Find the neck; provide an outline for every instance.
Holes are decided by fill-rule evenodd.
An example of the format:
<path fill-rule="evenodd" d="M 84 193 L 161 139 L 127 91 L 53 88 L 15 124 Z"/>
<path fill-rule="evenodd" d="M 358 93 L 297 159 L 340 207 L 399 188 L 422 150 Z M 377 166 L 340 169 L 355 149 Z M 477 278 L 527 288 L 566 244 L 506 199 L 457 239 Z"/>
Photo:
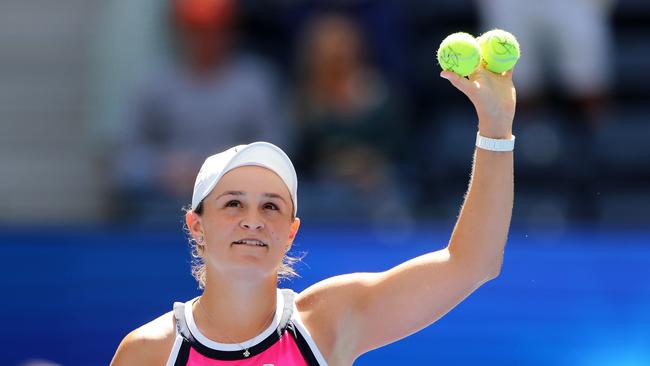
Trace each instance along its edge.
<path fill-rule="evenodd" d="M 270 278 L 262 282 L 250 283 L 245 283 L 229 280 L 223 281 L 213 278 L 209 278 L 204 291 L 200 299 L 201 305 L 195 302 L 193 306 L 193 312 L 198 329 L 208 338 L 221 343 L 240 343 L 255 337 L 269 326 L 275 313 L 277 297 L 277 278 Z"/>

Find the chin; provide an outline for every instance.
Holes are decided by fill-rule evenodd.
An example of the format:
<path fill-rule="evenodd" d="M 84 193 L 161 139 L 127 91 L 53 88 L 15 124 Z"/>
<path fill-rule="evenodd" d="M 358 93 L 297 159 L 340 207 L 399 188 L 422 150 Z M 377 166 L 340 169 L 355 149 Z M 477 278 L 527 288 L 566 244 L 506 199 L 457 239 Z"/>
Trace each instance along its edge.
<path fill-rule="evenodd" d="M 266 264 L 259 260 L 259 258 L 252 258 L 240 258 L 236 261 L 232 261 L 227 268 L 219 272 L 221 272 L 229 278 L 256 280 L 263 279 L 273 276 L 277 276 L 277 271 L 275 267 L 267 263 Z"/>

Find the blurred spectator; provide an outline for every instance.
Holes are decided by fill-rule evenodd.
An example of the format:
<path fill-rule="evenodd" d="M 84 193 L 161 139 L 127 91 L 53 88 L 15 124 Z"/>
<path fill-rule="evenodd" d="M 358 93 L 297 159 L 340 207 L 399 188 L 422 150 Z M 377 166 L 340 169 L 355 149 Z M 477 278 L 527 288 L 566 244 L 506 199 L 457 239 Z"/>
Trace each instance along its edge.
<path fill-rule="evenodd" d="M 127 128 L 115 161 L 116 187 L 118 198 L 116 218 L 125 218 L 133 214 L 135 219 L 158 222 L 177 218 L 180 209 L 190 198 L 195 176 L 205 157 L 233 145 L 247 143 L 257 140 L 266 140 L 290 150 L 285 107 L 276 77 L 270 68 L 250 55 L 246 55 L 235 48 L 236 1 L 231 0 L 171 0 L 171 14 L 178 62 L 155 71 L 148 77 L 127 106 Z"/>
<path fill-rule="evenodd" d="M 312 202 L 302 207 L 318 209 L 315 215 L 326 212 L 328 217 L 345 217 L 351 214 L 360 218 L 376 215 L 383 210 L 405 212 L 408 207 L 400 190 L 398 178 L 401 172 L 397 164 L 403 156 L 408 128 L 408 119 L 404 116 L 401 102 L 389 87 L 385 79 L 368 59 L 365 53 L 362 32 L 354 21 L 340 14 L 323 14 L 308 22 L 298 49 L 298 91 L 296 95 L 297 112 L 301 142 L 297 162 L 301 175 L 318 183 L 314 185 L 303 185 L 304 202 Z"/>
<path fill-rule="evenodd" d="M 614 0 L 551 0 L 532 4 L 526 1 L 512 0 L 477 0 L 483 31 L 493 28 L 503 28 L 515 34 L 521 44 L 522 56 L 516 68 L 515 78 L 518 96 L 518 105 L 524 108 L 534 103 L 548 91 L 548 81 L 557 79 L 563 92 L 565 97 L 586 113 L 585 117 L 594 117 L 608 98 L 613 69 L 611 57 L 612 51 L 612 37 L 609 20 Z"/>

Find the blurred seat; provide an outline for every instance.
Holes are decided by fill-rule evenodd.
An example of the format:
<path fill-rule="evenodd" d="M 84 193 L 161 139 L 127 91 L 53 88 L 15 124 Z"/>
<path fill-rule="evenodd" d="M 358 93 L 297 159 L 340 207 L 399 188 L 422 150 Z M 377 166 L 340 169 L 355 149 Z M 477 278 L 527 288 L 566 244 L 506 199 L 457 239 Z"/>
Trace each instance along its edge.
<path fill-rule="evenodd" d="M 620 30 L 616 36 L 615 51 L 616 55 L 632 55 L 629 57 L 614 57 L 614 62 L 615 72 L 616 76 L 615 87 L 619 94 L 624 95 L 643 95 L 647 96 L 649 92 L 647 82 L 650 75 L 650 65 L 647 61 L 650 56 L 650 42 L 647 41 L 650 37 L 650 30 L 645 29 L 641 30 L 636 28 L 628 30 Z M 647 20 L 650 21 L 650 14 Z"/>
<path fill-rule="evenodd" d="M 516 158 L 516 174 L 526 176 L 551 179 L 555 181 L 565 177 L 567 171 L 571 169 L 571 160 L 567 158 L 572 154 L 568 143 L 571 138 L 567 126 L 569 122 L 563 114 L 549 109 L 542 112 L 517 112 L 513 132 L 517 138 L 515 160 Z"/>
<path fill-rule="evenodd" d="M 515 198 L 513 210 L 513 221 L 529 227 L 538 226 L 549 228 L 564 229 L 568 224 L 571 214 L 571 199 L 569 190 L 560 184 L 552 185 L 550 184 L 543 187 L 528 187 L 515 191 Z"/>
<path fill-rule="evenodd" d="M 638 177 L 650 177 L 650 128 L 648 107 L 644 105 L 627 105 L 621 107 L 604 117 L 596 126 L 594 133 L 594 153 L 598 166 L 598 175 L 603 178 L 609 177 L 618 180 L 623 176 Z"/>
<path fill-rule="evenodd" d="M 427 176 L 442 180 L 461 175 L 465 178 L 470 171 L 472 154 L 476 137 L 477 125 L 476 115 L 468 100 L 466 106 L 451 107 L 441 110 L 433 111 L 422 131 L 418 136 L 420 149 L 420 154 Z"/>
<path fill-rule="evenodd" d="M 609 185 L 605 187 L 599 192 L 596 200 L 598 213 L 597 218 L 599 224 L 604 225 L 633 226 L 650 227 L 650 192 L 647 184 L 632 184 L 622 186 L 618 184 L 616 185 Z"/>
<path fill-rule="evenodd" d="M 650 2 L 646 0 L 618 0 L 616 3 L 613 22 L 615 31 L 614 53 L 620 56 L 613 58 L 616 77 L 616 90 L 620 97 L 628 98 L 630 97 L 641 98 L 650 96 L 650 90 L 647 86 L 647 81 L 650 77 L 650 64 L 646 61 L 650 55 L 650 26 Z M 631 55 L 626 58 L 622 55 Z"/>

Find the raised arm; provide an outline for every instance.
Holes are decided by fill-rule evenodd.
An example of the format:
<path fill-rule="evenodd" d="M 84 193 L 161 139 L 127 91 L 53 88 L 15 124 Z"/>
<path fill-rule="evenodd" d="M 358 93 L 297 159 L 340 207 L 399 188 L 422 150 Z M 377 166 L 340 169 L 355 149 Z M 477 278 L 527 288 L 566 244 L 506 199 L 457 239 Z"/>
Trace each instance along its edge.
<path fill-rule="evenodd" d="M 447 249 L 454 258 L 475 266 L 492 278 L 498 274 L 500 269 L 512 212 L 514 189 L 513 152 L 497 152 L 476 148 L 469 188 L 462 208 Z M 481 68 L 468 80 L 447 72 L 443 72 L 457 88 L 465 93 L 473 103 L 479 117 L 479 132 L 482 136 L 497 139 L 508 139 L 512 137 L 512 123 L 514 118 L 516 95 L 512 80 L 512 71 L 500 76 Z"/>
<path fill-rule="evenodd" d="M 481 285 L 499 274 L 512 212 L 513 198 L 513 153 L 476 149 L 468 192 L 447 248 L 417 257 L 382 273 L 356 273 L 334 277 L 318 283 L 301 293 L 300 299 L 306 308 L 322 311 L 334 328 L 331 333 L 344 342 L 333 342 L 332 353 L 346 353 L 350 361 L 364 353 L 407 336 L 431 324 L 449 311 Z M 469 80 L 448 72 L 440 74 L 467 95 L 475 106 L 479 120 L 479 133 L 486 137 L 503 139 L 511 137 L 516 97 L 511 73 L 496 75 L 481 67 Z"/>

